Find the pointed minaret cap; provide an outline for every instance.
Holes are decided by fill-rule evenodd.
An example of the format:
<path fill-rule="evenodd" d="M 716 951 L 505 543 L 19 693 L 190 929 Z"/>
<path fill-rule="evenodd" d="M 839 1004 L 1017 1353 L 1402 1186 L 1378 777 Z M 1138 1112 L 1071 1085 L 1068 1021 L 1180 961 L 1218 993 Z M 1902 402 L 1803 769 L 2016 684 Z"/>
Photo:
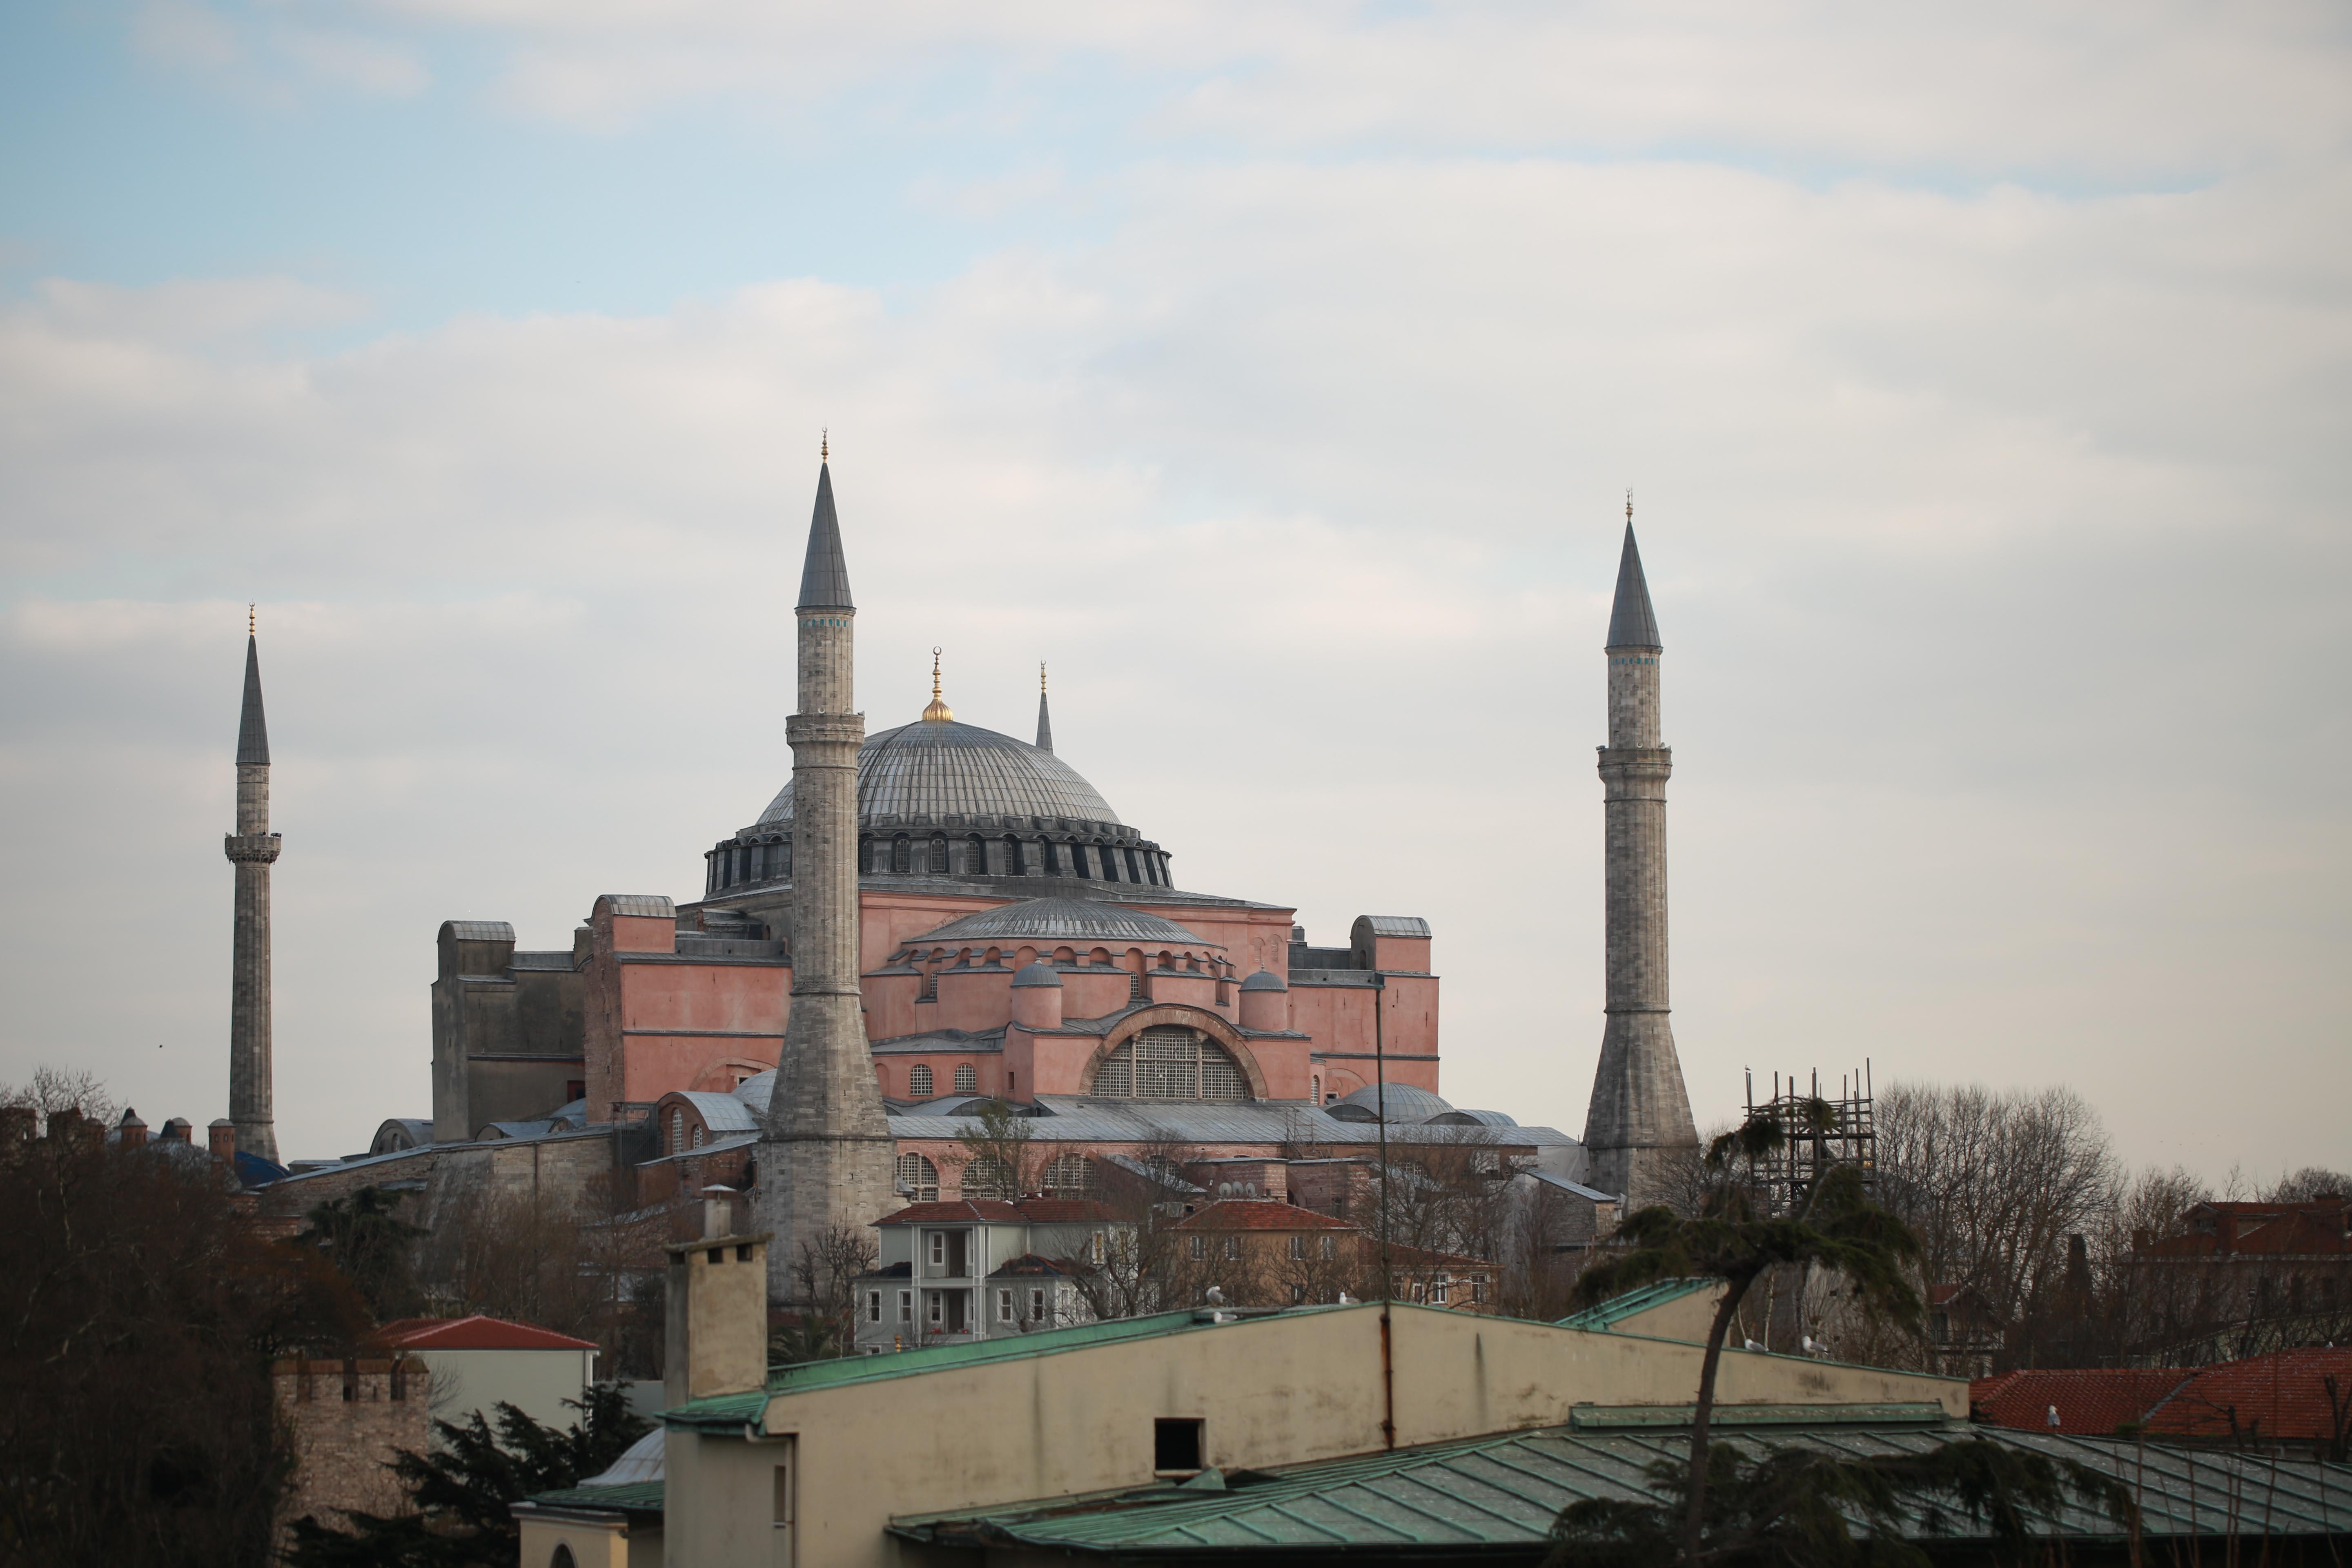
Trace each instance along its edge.
<path fill-rule="evenodd" d="M 236 764 L 268 766 L 270 762 L 257 658 L 257 641 L 249 611 L 248 646 L 245 670 L 242 710 Z"/>
<path fill-rule="evenodd" d="M 1039 750 L 1050 752 L 1054 749 L 1046 692 L 1046 681 L 1045 664 L 1040 661 L 1040 694 L 1035 746 Z"/>
<path fill-rule="evenodd" d="M 1632 647 L 1662 650 L 1662 645 L 1633 530 L 1630 491 L 1627 505 L 1627 521 L 1613 606 L 1605 648 Z"/>
<path fill-rule="evenodd" d="M 827 465 L 822 458 L 819 479 L 797 607 L 854 609 Z"/>

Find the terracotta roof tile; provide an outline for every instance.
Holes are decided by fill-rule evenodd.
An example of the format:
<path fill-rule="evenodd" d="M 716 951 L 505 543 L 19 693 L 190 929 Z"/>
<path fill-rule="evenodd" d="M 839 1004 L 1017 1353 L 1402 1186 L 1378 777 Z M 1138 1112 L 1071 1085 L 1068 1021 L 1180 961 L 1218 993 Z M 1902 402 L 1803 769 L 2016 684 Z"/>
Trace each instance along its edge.
<path fill-rule="evenodd" d="M 531 1325 L 479 1315 L 456 1319 L 403 1319 L 383 1325 L 373 1337 L 386 1348 L 416 1351 L 446 1350 L 595 1350 L 600 1347 L 592 1342 Z"/>
<path fill-rule="evenodd" d="M 2257 1434 L 2273 1438 L 2332 1439 L 2339 1435 L 2342 1418 L 2331 1407 L 2328 1381 L 2334 1380 L 2336 1405 L 2352 1411 L 2352 1349 L 2301 1349 L 2280 1352 L 2204 1368 L 2153 1411 L 2147 1423 L 2151 1435 L 2223 1438 Z"/>
<path fill-rule="evenodd" d="M 1973 1381 L 1970 1386 L 1971 1405 L 1982 1418 L 1997 1426 L 2049 1432 L 2048 1411 L 2054 1405 L 2060 1417 L 2056 1431 L 2071 1436 L 2112 1436 L 2121 1425 L 2142 1420 L 2147 1412 L 2191 1378 L 2184 1369 L 2077 1369 L 2015 1371 Z"/>
<path fill-rule="evenodd" d="M 1207 1205 L 1181 1220 L 1174 1228 L 1208 1230 L 1297 1231 L 1354 1230 L 1360 1227 L 1315 1211 L 1272 1199 L 1228 1199 Z"/>

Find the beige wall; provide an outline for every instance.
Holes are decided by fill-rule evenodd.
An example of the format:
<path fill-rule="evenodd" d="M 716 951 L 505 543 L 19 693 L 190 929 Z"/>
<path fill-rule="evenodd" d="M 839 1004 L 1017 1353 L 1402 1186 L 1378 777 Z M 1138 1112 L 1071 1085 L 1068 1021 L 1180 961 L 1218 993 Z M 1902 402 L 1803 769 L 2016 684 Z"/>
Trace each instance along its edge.
<path fill-rule="evenodd" d="M 541 1514 L 523 1517 L 519 1522 L 520 1568 L 550 1568 L 559 1546 L 569 1546 L 577 1568 L 635 1568 L 631 1560 L 631 1542 L 624 1521 L 563 1518 L 558 1515 Z"/>
<path fill-rule="evenodd" d="M 1713 1316 L 1727 1287 L 1718 1282 L 1619 1320 L 1609 1331 L 1620 1334 L 1683 1341 L 1703 1344 L 1711 1331 Z"/>
<path fill-rule="evenodd" d="M 434 1419 L 460 1424 L 478 1409 L 496 1431 L 498 1403 L 510 1403 L 541 1424 L 562 1430 L 579 1421 L 581 1413 L 563 1405 L 563 1400 L 580 1400 L 592 1376 L 593 1352 L 574 1350 L 421 1350 L 406 1352 L 412 1359 L 424 1362 L 431 1370 L 430 1410 Z"/>
<path fill-rule="evenodd" d="M 1155 1417 L 1201 1417 L 1207 1462 L 1221 1468 L 1272 1466 L 1375 1451 L 1383 1446 L 1380 1307 L 1370 1305 L 1197 1327 L 1152 1338 L 772 1397 L 763 1431 L 797 1434 L 803 1509 L 796 1568 L 897 1563 L 896 1545 L 882 1533 L 888 1517 L 1149 1483 Z M 1695 1344 L 1400 1306 L 1393 1322 L 1396 1442 L 1401 1446 L 1562 1423 L 1576 1404 L 1686 1404 L 1695 1397 L 1702 1349 Z M 773 1568 L 772 1467 L 784 1447 L 673 1428 L 668 1438 L 667 1560 L 697 1568 Z M 1737 1352 L 1725 1355 L 1718 1395 L 1728 1403 L 1936 1401 L 1956 1417 L 1967 1415 L 1965 1382 Z"/>

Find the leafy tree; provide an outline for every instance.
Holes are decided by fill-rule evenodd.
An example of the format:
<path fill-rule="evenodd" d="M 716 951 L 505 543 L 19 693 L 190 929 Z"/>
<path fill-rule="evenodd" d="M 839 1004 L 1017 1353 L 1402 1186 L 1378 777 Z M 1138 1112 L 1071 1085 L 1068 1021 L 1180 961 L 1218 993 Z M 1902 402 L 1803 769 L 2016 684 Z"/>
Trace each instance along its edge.
<path fill-rule="evenodd" d="M 1794 1129 L 1768 1110 L 1712 1142 L 1706 1164 L 1718 1177 L 1692 1218 L 1662 1205 L 1638 1211 L 1621 1228 L 1618 1239 L 1631 1249 L 1586 1271 L 1578 1283 L 1579 1300 L 1589 1305 L 1663 1279 L 1702 1276 L 1726 1281 L 1706 1342 L 1683 1491 L 1685 1559 L 1699 1562 L 1707 1518 L 1709 1428 L 1723 1345 L 1742 1300 L 1759 1277 L 1780 1265 L 1811 1266 L 1845 1276 L 1862 1309 L 1908 1324 L 1917 1321 L 1922 1307 L 1904 1268 L 1919 1254 L 1918 1243 L 1901 1221 L 1869 1201 L 1860 1171 L 1848 1164 L 1828 1164 L 1787 1215 L 1770 1215 L 1753 1182 L 1738 1180 L 1734 1163 L 1743 1161 L 1751 1173 L 1755 1160 L 1783 1146 L 1791 1136 L 1816 1136 L 1834 1130 L 1836 1113 L 1827 1102 L 1816 1100 L 1801 1104 Z"/>
<path fill-rule="evenodd" d="M 564 1402 L 583 1413 L 580 1420 L 562 1431 L 541 1424 L 509 1403 L 498 1405 L 496 1427 L 478 1410 L 462 1423 L 435 1422 L 441 1446 L 426 1455 L 400 1449 L 391 1464 L 409 1489 L 415 1513 L 389 1518 L 355 1511 L 347 1514 L 350 1529 L 337 1529 L 308 1517 L 296 1521 L 287 1562 L 294 1568 L 507 1568 L 518 1560 L 520 1535 L 509 1505 L 531 1494 L 574 1486 L 609 1468 L 649 1426 L 631 1413 L 617 1384 L 593 1387 L 585 1400 Z"/>
<path fill-rule="evenodd" d="M 264 1561 L 291 1458 L 285 1431 L 273 1417 L 270 1360 L 277 1355 L 351 1346 L 366 1327 L 366 1311 L 353 1289 L 315 1256 L 267 1241 L 238 1213 L 222 1167 L 203 1151 L 177 1142 L 111 1146 L 67 1116 L 104 1101 L 90 1081 L 47 1072 L 22 1096 L 0 1090 L 0 1100 L 31 1105 L 49 1117 L 50 1136 L 0 1144 L 0 1563 L 166 1563 L 227 1568 Z"/>
<path fill-rule="evenodd" d="M 374 1186 L 362 1186 L 346 1198 L 330 1199 L 311 1208 L 307 1215 L 308 1228 L 295 1238 L 295 1244 L 319 1249 L 360 1291 L 381 1321 L 403 1316 L 413 1310 L 418 1300 L 410 1261 L 414 1244 L 428 1233 L 399 1217 L 396 1209 L 397 1198 Z"/>
<path fill-rule="evenodd" d="M 1689 1469 L 1675 1460 L 1659 1460 L 1649 1468 L 1656 1501 L 1583 1500 L 1566 1508 L 1550 1533 L 1557 1544 L 1546 1568 L 1646 1568 L 1667 1563 L 1719 1564 L 1726 1568 L 1924 1568 L 1933 1561 L 1906 1533 L 1943 1533 L 1961 1520 L 1990 1528 L 2003 1554 L 2026 1559 L 2035 1520 L 2053 1518 L 2071 1498 L 2106 1512 L 2127 1529 L 2134 1504 L 2122 1483 L 2086 1468 L 1980 1437 L 1943 1444 L 1928 1452 L 1858 1458 L 1794 1446 L 1749 1454 L 1735 1442 L 1716 1443 L 1707 1449 L 1703 1543 L 1689 1542 Z"/>

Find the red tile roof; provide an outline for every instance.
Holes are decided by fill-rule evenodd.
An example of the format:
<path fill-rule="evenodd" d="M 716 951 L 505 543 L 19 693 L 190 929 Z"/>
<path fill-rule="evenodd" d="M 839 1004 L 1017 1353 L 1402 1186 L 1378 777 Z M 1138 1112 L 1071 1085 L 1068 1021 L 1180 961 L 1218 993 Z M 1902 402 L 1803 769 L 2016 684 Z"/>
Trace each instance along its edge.
<path fill-rule="evenodd" d="M 2352 1257 L 2352 1204 L 2339 1197 L 2288 1204 L 2231 1202 L 2204 1203 L 2189 1211 L 2189 1232 L 2165 1238 L 2136 1251 L 2137 1257 L 2152 1260 L 2242 1255 L 2322 1257 Z"/>
<path fill-rule="evenodd" d="M 1083 1224 L 1113 1221 L 1116 1217 L 1108 1208 L 1095 1200 L 1034 1197 L 1013 1201 L 996 1199 L 961 1199 L 911 1205 L 874 1223 L 880 1226 L 905 1226 L 968 1223 L 1007 1224 Z"/>
<path fill-rule="evenodd" d="M 1236 1198 L 1210 1203 L 1186 1217 L 1173 1228 L 1182 1229 L 1267 1231 L 1276 1232 L 1337 1230 L 1354 1230 L 1360 1227 L 1328 1215 L 1276 1200 Z"/>
<path fill-rule="evenodd" d="M 2328 1380 L 2334 1380 L 2336 1405 L 2352 1418 L 2352 1350 L 2299 1348 L 2202 1368 L 2147 1417 L 2148 1434 L 2222 1439 L 2257 1435 L 2275 1438 L 2331 1440 L 2340 1436 L 2342 1419 L 2330 1407 Z"/>
<path fill-rule="evenodd" d="M 1993 1424 L 2012 1428 L 2047 1431 L 2049 1408 L 2055 1406 L 2060 1416 L 2056 1431 L 2074 1436 L 2112 1436 L 2119 1426 L 2142 1420 L 2149 1410 L 2190 1379 L 2192 1373 L 2182 1369 L 2078 1369 L 2015 1371 L 1973 1381 L 1970 1386 L 1971 1405 L 1980 1416 Z"/>
<path fill-rule="evenodd" d="M 384 1324 L 376 1331 L 375 1340 L 387 1348 L 408 1350 L 541 1350 L 591 1351 L 600 1348 L 593 1343 L 527 1324 L 477 1315 L 455 1319 L 404 1319 Z"/>

